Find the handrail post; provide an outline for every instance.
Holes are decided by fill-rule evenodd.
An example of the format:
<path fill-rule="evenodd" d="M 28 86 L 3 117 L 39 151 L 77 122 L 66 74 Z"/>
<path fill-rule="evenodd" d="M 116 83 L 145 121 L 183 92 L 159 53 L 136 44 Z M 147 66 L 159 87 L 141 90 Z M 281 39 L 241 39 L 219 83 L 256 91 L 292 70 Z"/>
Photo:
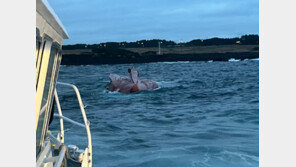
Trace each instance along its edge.
<path fill-rule="evenodd" d="M 58 82 L 57 81 L 57 85 L 68 86 L 73 88 L 76 94 L 78 102 L 79 102 L 80 109 L 82 114 L 86 130 L 88 139 L 88 150 L 89 161 L 88 163 L 89 167 L 91 167 L 92 163 L 92 145 L 90 129 L 89 121 L 87 119 L 86 114 L 85 112 L 83 103 L 78 89 L 75 85 L 66 83 Z"/>
<path fill-rule="evenodd" d="M 89 151 L 90 152 L 92 152 L 91 145 L 92 147 L 91 136 L 89 125 L 89 121 L 87 119 L 85 112 L 84 107 L 79 91 L 75 85 L 72 85 L 72 86 L 74 89 L 76 93 L 78 101 L 80 105 L 80 107 L 84 121 L 88 137 Z"/>
<path fill-rule="evenodd" d="M 57 105 L 59 116 L 61 116 L 60 118 L 60 127 L 61 131 L 60 138 L 61 143 L 64 143 L 64 126 L 63 119 L 61 117 L 63 116 L 62 113 L 62 112 L 58 96 L 56 89 L 55 90 L 54 94 L 55 96 L 55 100 Z"/>

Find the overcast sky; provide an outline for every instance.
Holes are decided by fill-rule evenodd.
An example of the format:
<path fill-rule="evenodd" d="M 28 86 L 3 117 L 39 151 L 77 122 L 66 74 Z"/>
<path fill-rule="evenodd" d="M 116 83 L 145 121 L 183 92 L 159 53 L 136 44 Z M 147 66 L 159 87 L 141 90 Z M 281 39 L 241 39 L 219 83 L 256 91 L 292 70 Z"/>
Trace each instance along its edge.
<path fill-rule="evenodd" d="M 189 41 L 193 39 L 202 39 L 214 37 L 237 37 L 246 34 L 259 34 L 259 0 L 47 0 L 61 20 L 69 35 L 70 39 L 64 41 L 64 44 L 68 44 L 85 43 L 90 44 L 114 41 L 118 42 L 123 41 L 135 41 L 143 39 L 161 39 L 172 40 L 177 42 L 184 41 Z"/>

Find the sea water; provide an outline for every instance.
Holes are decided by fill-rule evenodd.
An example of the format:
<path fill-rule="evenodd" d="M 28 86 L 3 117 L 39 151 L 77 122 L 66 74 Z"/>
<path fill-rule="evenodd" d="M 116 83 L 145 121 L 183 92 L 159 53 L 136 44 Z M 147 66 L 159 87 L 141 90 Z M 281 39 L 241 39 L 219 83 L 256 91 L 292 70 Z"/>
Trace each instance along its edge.
<path fill-rule="evenodd" d="M 71 66 L 61 66 L 58 81 L 75 84 L 80 91 L 84 103 L 92 134 L 93 154 L 93 166 L 98 167 L 204 167 L 212 166 L 218 167 L 234 167 L 259 166 L 259 61 L 248 60 L 236 62 L 189 62 L 103 65 Z M 160 85 L 159 89 L 152 91 L 145 91 L 132 94 L 106 93 L 105 88 L 109 81 L 108 74 L 128 75 L 127 69 L 135 65 L 142 78 L 154 80 Z M 57 87 L 64 115 L 78 121 L 83 122 L 78 103 L 73 90 L 67 88 Z M 81 149 L 87 145 L 87 140 L 85 130 L 65 122 L 65 144 L 77 144 Z M 56 118 L 50 126 L 53 131 L 59 127 L 59 122 Z"/>

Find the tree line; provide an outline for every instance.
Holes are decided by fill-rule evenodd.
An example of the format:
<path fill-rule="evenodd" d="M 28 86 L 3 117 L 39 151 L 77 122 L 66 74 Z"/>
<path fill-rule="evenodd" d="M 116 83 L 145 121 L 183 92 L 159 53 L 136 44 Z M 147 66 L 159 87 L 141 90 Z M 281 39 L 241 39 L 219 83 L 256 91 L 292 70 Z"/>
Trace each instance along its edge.
<path fill-rule="evenodd" d="M 218 38 L 216 37 L 208 39 L 195 39 L 188 42 L 181 42 L 177 43 L 173 41 L 162 40 L 160 39 L 145 40 L 141 40 L 134 42 L 108 42 L 96 44 L 83 44 L 67 45 L 63 45 L 63 49 L 65 50 L 82 49 L 110 49 L 127 48 L 131 48 L 152 47 L 158 47 L 160 43 L 161 47 L 180 47 L 187 46 L 185 47 L 194 46 L 201 46 L 222 45 L 236 45 L 234 44 L 240 45 L 238 44 L 245 45 L 258 45 L 259 43 L 259 35 L 252 34 L 250 35 L 244 35 L 240 37 L 230 38 Z"/>

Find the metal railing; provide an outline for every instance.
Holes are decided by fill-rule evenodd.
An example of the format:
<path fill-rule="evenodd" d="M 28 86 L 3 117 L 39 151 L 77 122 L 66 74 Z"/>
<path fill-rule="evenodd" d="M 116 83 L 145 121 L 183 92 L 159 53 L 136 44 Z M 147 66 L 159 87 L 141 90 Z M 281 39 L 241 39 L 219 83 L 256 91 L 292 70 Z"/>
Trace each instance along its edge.
<path fill-rule="evenodd" d="M 57 92 L 55 88 L 55 90 L 54 95 L 58 110 L 58 114 L 54 114 L 54 116 L 59 118 L 60 120 L 60 132 L 61 130 L 60 137 L 60 142 L 63 143 L 64 143 L 64 121 L 66 121 L 73 124 L 86 129 L 87 136 L 88 142 L 88 146 L 85 153 L 87 157 L 88 161 L 87 163 L 89 163 L 87 166 L 91 167 L 92 165 L 92 145 L 90 129 L 90 123 L 87 119 L 86 114 L 84 108 L 85 108 L 82 101 L 78 88 L 75 85 L 66 83 L 58 82 L 57 81 L 57 85 L 73 88 L 76 94 L 79 104 L 81 112 L 84 122 L 84 124 L 78 122 L 64 116 L 63 116 Z"/>
<path fill-rule="evenodd" d="M 40 159 L 39 157 L 36 164 L 36 167 L 38 167 L 42 166 L 47 163 L 55 163 L 54 167 L 60 167 L 62 164 L 65 156 L 66 150 L 66 146 L 62 146 L 61 150 L 60 151 L 58 156 L 50 157 L 46 157 L 48 153 L 50 150 L 50 142 L 48 141 L 45 142 L 45 147 L 43 151 L 40 155 Z"/>

